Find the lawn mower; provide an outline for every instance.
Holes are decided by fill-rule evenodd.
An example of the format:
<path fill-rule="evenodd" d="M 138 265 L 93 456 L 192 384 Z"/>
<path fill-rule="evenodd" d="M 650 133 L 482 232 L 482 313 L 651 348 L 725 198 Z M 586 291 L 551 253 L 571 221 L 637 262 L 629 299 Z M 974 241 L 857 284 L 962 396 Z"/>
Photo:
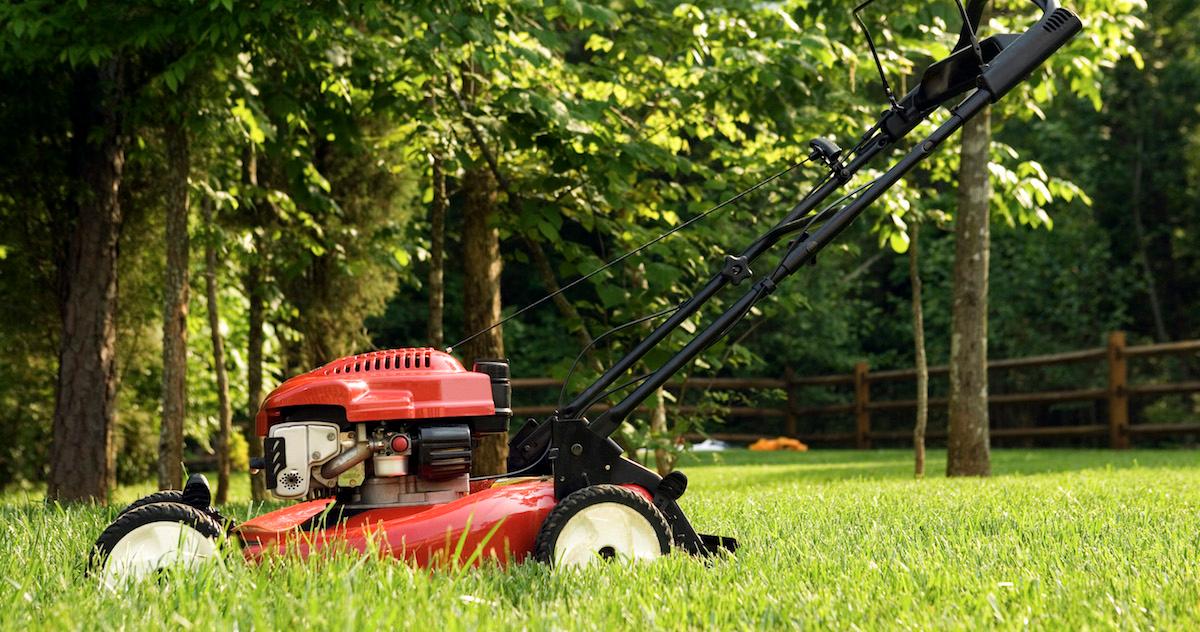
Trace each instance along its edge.
<path fill-rule="evenodd" d="M 875 0 L 867 0 L 853 11 L 873 54 L 890 106 L 850 151 L 822 138 L 811 141 L 808 157 L 773 178 L 805 162 L 815 162 L 828 174 L 777 223 L 739 254 L 726 256 L 723 265 L 699 291 L 671 311 L 649 334 L 584 390 L 543 421 L 529 420 L 510 438 L 507 474 L 471 478 L 472 457 L 481 436 L 507 432 L 512 412 L 509 367 L 504 359 L 477 359 L 469 371 L 452 354 L 427 347 L 379 351 L 342 358 L 284 382 L 266 398 L 256 416 L 256 433 L 264 438 L 264 459 L 251 465 L 265 472 L 266 486 L 276 497 L 300 502 L 235 525 L 216 512 L 204 477 L 194 474 L 182 490 L 157 492 L 128 506 L 100 536 L 90 558 L 90 569 L 110 584 L 150 574 L 172 563 L 195 564 L 218 553 L 218 540 L 235 542 L 249 561 L 280 553 L 310 555 L 338 548 L 392 555 L 425 567 L 496 560 L 500 564 L 534 559 L 557 567 L 588 565 L 605 559 L 648 560 L 677 549 L 702 557 L 737 548 L 734 539 L 697 533 L 678 503 L 688 484 L 682 472 L 661 476 L 626 457 L 611 436 L 639 405 L 730 329 L 784 280 L 813 259 L 871 204 L 987 105 L 1003 97 L 1083 28 L 1078 17 L 1052 0 L 1033 0 L 1043 15 L 1023 33 L 975 36 L 987 0 L 956 1 L 964 25 L 951 55 L 928 66 L 917 86 L 900 98 L 894 96 L 860 12 Z M 646 354 L 726 287 L 744 284 L 749 288 L 655 371 L 613 388 Z M 965 93 L 943 123 L 876 179 L 825 205 L 864 165 L 899 142 L 940 107 Z M 790 235 L 781 258 L 766 274 L 754 275 L 751 264 Z M 590 407 L 625 387 L 634 387 L 623 399 L 589 420 Z"/>

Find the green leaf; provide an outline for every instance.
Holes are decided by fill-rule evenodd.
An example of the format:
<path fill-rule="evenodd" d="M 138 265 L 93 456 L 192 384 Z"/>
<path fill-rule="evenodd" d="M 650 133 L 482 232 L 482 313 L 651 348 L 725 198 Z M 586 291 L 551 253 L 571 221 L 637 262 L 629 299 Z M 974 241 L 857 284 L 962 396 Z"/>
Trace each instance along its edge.
<path fill-rule="evenodd" d="M 613 48 L 613 41 L 610 39 L 599 34 L 592 34 L 584 45 L 585 50 L 608 52 Z"/>
<path fill-rule="evenodd" d="M 1037 200 L 1038 204 L 1048 204 L 1052 199 L 1052 195 L 1043 180 L 1033 179 L 1029 181 L 1029 185 L 1033 188 L 1037 196 Z"/>
<path fill-rule="evenodd" d="M 622 305 L 626 303 L 626 293 L 619 287 L 606 283 L 601 283 L 596 286 L 596 290 L 604 308 L 608 309 Z"/>

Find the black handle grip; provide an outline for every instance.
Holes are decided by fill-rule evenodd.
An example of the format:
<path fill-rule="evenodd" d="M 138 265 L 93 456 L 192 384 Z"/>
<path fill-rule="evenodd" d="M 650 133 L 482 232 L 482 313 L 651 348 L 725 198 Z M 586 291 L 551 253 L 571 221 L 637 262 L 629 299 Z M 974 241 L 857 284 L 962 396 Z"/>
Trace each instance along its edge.
<path fill-rule="evenodd" d="M 1023 80 L 1055 52 L 1073 38 L 1082 28 L 1082 22 L 1075 13 L 1050 0 L 1044 4 L 1037 2 L 1046 11 L 1041 19 L 1013 42 L 1004 48 L 989 64 L 982 74 L 983 84 L 992 95 L 992 102 L 997 101 Z"/>

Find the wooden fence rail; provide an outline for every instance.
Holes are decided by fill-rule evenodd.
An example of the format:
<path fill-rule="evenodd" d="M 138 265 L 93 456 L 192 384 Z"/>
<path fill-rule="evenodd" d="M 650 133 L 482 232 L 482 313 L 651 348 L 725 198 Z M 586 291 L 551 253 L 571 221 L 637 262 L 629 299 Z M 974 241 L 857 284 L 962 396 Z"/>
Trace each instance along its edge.
<path fill-rule="evenodd" d="M 1129 384 L 1129 359 L 1200 353 L 1200 339 L 1128 347 L 1125 332 L 1110 332 L 1106 346 L 1061 353 L 989 361 L 988 370 L 1006 370 L 1103 361 L 1108 366 L 1106 387 L 989 395 L 989 405 L 1036 404 L 1082 401 L 1104 401 L 1107 409 L 1107 424 L 990 429 L 993 438 L 1098 437 L 1107 436 L 1110 447 L 1119 449 L 1130 448 L 1131 438 L 1141 436 L 1168 436 L 1200 433 L 1200 423 L 1131 423 L 1129 402 L 1131 397 L 1152 397 L 1200 392 L 1200 381 L 1185 381 L 1161 384 Z M 797 376 L 789 367 L 781 378 L 691 378 L 685 383 L 688 389 L 742 391 L 783 390 L 787 401 L 779 407 L 755 407 L 735 406 L 722 409 L 726 417 L 784 418 L 782 434 L 809 442 L 852 442 L 859 449 L 869 449 L 873 440 L 902 440 L 911 437 L 911 431 L 872 431 L 872 412 L 916 409 L 916 399 L 872 400 L 871 384 L 915 379 L 916 369 L 897 369 L 871 372 L 866 363 L 858 363 L 852 373 L 815 376 Z M 850 386 L 853 390 L 853 401 L 815 406 L 803 406 L 797 388 L 812 386 Z M 853 431 L 812 434 L 798 431 L 799 419 L 806 416 L 852 414 L 854 419 Z M 516 390 L 560 388 L 563 382 L 552 378 L 524 378 L 511 381 Z M 538 416 L 554 413 L 554 405 L 516 406 L 513 413 L 519 416 Z M 746 441 L 758 438 L 756 434 L 715 433 L 708 436 L 725 440 Z M 948 374 L 948 366 L 929 366 L 930 377 Z M 935 397 L 929 399 L 930 408 L 947 406 L 947 398 Z M 675 408 L 678 413 L 695 413 L 699 407 L 683 405 Z M 931 431 L 926 434 L 929 439 L 945 438 L 945 431 Z M 678 382 L 667 385 L 668 389 L 679 391 L 685 384 Z M 607 408 L 598 404 L 591 410 L 598 412 Z"/>

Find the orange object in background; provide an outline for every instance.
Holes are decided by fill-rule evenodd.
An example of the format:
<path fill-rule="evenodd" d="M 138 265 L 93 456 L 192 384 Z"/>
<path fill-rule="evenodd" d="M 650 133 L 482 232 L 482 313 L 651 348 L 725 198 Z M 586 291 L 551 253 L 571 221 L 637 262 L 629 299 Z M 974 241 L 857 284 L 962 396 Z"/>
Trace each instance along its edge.
<path fill-rule="evenodd" d="M 749 449 L 753 451 L 808 451 L 808 446 L 798 440 L 787 437 L 779 437 L 772 439 L 763 438 L 759 439 L 749 446 Z"/>

